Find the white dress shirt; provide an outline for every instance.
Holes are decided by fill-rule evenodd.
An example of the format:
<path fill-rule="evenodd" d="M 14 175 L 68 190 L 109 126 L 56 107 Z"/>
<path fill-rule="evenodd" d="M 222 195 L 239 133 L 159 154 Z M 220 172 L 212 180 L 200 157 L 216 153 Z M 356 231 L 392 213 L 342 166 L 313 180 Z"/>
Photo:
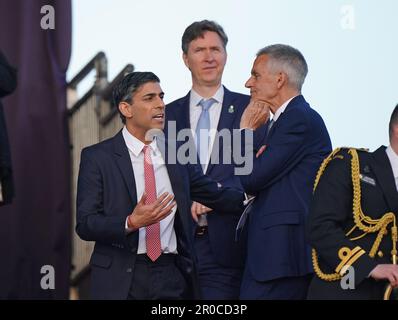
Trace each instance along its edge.
<path fill-rule="evenodd" d="M 144 166 L 144 157 L 143 148 L 145 144 L 135 137 L 124 127 L 122 131 L 123 137 L 127 146 L 132 164 L 134 174 L 137 197 L 137 203 L 141 198 L 145 189 Z M 156 187 L 156 193 L 158 197 L 165 192 L 174 195 L 168 173 L 164 160 L 156 143 L 156 138 L 149 144 L 155 177 Z M 177 245 L 176 236 L 174 228 L 174 220 L 177 207 L 175 207 L 172 212 L 172 213 L 160 221 L 160 232 L 162 253 L 177 253 Z M 139 228 L 138 254 L 146 253 L 146 243 L 145 241 L 146 231 L 145 227 Z M 126 221 L 126 230 L 127 228 L 127 219 Z"/>
<path fill-rule="evenodd" d="M 389 159 L 392 169 L 396 186 L 398 192 L 398 156 L 392 148 L 390 144 L 386 149 L 386 153 Z"/>
<path fill-rule="evenodd" d="M 285 110 L 286 108 L 293 98 L 297 97 L 295 96 L 289 99 L 280 106 L 276 111 L 272 118 L 273 122 L 275 123 L 280 116 Z"/>
<path fill-rule="evenodd" d="M 222 108 L 224 93 L 224 88 L 222 84 L 213 96 L 205 99 L 213 98 L 217 101 L 209 108 L 210 127 L 210 131 L 209 133 L 210 139 L 208 155 L 209 156 L 206 162 L 205 171 L 207 170 L 208 165 L 212 150 L 217 131 L 219 121 Z M 199 104 L 200 101 L 205 98 L 201 97 L 194 89 L 191 89 L 189 110 L 190 118 L 190 125 L 192 132 L 193 136 L 195 136 L 196 128 L 202 111 L 202 107 Z"/>

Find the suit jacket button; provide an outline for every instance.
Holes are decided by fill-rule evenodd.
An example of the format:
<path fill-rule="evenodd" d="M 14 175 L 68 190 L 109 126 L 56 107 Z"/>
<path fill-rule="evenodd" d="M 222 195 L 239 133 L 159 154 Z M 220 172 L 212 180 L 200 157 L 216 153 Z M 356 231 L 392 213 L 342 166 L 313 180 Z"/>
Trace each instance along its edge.
<path fill-rule="evenodd" d="M 382 258 L 383 257 L 383 253 L 380 249 L 377 254 L 378 256 L 378 257 Z"/>
<path fill-rule="evenodd" d="M 132 272 L 132 268 L 128 268 L 126 271 L 128 272 L 126 273 L 131 273 Z"/>

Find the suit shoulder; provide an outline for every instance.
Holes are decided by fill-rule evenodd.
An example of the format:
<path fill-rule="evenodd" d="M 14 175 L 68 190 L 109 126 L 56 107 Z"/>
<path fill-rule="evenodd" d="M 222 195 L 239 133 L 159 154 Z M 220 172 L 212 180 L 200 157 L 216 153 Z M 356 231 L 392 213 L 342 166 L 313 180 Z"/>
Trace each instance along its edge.
<path fill-rule="evenodd" d="M 181 97 L 173 101 L 168 103 L 166 106 L 166 108 L 170 108 L 171 107 L 173 108 L 177 106 L 182 105 L 185 99 L 187 99 L 187 96 L 183 96 L 185 97 Z"/>
<path fill-rule="evenodd" d="M 359 160 L 360 159 L 364 156 L 366 157 L 368 154 L 368 150 L 363 148 L 344 147 L 340 147 L 335 149 L 326 157 L 321 166 L 321 168 L 326 166 L 334 168 L 335 167 L 348 167 L 352 166 L 350 165 L 352 160 L 355 155 L 358 155 Z"/>
<path fill-rule="evenodd" d="M 115 138 L 113 137 L 108 139 L 107 139 L 98 143 L 88 146 L 82 149 L 82 156 L 83 154 L 90 155 L 96 155 L 100 153 L 109 151 L 110 150 L 112 145 L 112 140 Z"/>
<path fill-rule="evenodd" d="M 239 92 L 229 91 L 228 92 L 228 93 L 237 98 L 245 99 L 249 99 L 250 101 L 250 95 L 244 94 Z"/>
<path fill-rule="evenodd" d="M 245 108 L 247 106 L 251 98 L 249 95 L 244 94 L 236 92 L 229 91 L 228 93 L 231 97 L 233 101 L 240 102 L 238 103 L 244 104 Z"/>

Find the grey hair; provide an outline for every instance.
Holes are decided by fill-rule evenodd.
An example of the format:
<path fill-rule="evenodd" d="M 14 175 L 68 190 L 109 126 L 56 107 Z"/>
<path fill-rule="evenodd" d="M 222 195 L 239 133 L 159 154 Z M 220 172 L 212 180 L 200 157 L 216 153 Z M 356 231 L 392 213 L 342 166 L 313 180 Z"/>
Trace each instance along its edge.
<path fill-rule="evenodd" d="M 308 67 L 306 61 L 304 57 L 300 51 L 288 45 L 280 44 L 276 44 L 267 46 L 259 50 L 257 54 L 257 57 L 261 55 L 266 55 L 270 58 L 269 63 L 270 71 L 274 72 L 283 71 L 287 76 L 288 80 L 288 84 L 292 87 L 296 89 L 300 92 L 306 76 L 308 72 Z"/>

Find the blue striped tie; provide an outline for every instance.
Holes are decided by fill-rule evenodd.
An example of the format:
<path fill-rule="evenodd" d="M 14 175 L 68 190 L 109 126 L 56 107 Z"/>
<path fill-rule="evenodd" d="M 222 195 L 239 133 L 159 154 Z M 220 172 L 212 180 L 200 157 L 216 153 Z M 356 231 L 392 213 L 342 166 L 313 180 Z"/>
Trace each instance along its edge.
<path fill-rule="evenodd" d="M 203 99 L 197 104 L 202 107 L 202 111 L 197 124 L 196 131 L 196 144 L 200 162 L 203 172 L 205 172 L 206 164 L 207 160 L 208 160 L 210 136 L 209 138 L 210 122 L 209 109 L 216 101 L 215 99 L 211 98 L 207 100 Z"/>

